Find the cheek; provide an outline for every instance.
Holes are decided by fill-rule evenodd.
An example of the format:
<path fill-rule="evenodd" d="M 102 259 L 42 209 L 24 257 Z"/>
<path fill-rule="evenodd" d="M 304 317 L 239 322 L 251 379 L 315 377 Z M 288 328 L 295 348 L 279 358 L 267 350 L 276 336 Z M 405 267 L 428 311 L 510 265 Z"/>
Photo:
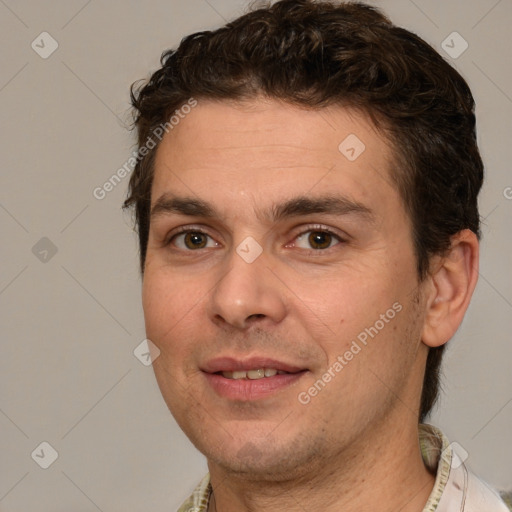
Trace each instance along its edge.
<path fill-rule="evenodd" d="M 180 296 L 180 287 L 173 284 L 171 279 L 163 273 L 158 273 L 149 271 L 145 273 L 142 291 L 142 300 L 147 336 L 158 345 L 163 345 L 167 339 L 171 337 L 179 319 L 185 315 L 187 303 L 182 294 Z"/>
<path fill-rule="evenodd" d="M 310 279 L 304 276 L 296 280 L 293 289 L 294 294 L 298 299 L 296 303 L 297 307 L 304 310 L 303 318 L 308 317 L 321 328 L 332 334 L 341 334 L 351 329 L 364 328 L 370 321 L 374 322 L 398 299 L 398 287 L 383 271 L 379 272 L 376 267 L 360 269 L 349 268 L 345 266 L 328 274 Z"/>
<path fill-rule="evenodd" d="M 155 278 L 154 274 L 146 271 L 144 278 L 142 290 L 142 301 L 146 330 L 148 335 L 156 330 L 156 328 L 164 322 L 168 321 L 168 318 L 165 314 L 165 305 L 168 304 L 170 299 L 168 289 L 164 286 L 162 286 L 162 282 Z"/>
<path fill-rule="evenodd" d="M 205 306 L 206 294 L 201 280 L 186 280 L 178 275 L 161 269 L 157 271 L 153 269 L 145 273 L 142 291 L 142 300 L 147 337 L 152 341 L 164 352 L 172 349 L 173 353 L 186 350 L 187 346 L 193 345 L 194 337 L 203 330 L 200 326 L 206 317 Z"/>
<path fill-rule="evenodd" d="M 373 265 L 355 268 L 343 269 L 324 280 L 317 280 L 315 287 L 311 287 L 311 281 L 300 279 L 301 287 L 296 290 L 296 295 L 303 298 L 304 305 L 297 303 L 298 308 L 302 307 L 305 314 L 298 313 L 304 319 L 309 317 L 307 328 L 313 339 L 320 340 L 329 361 L 333 361 L 352 347 L 353 342 L 359 343 L 364 352 L 356 357 L 361 362 L 369 358 L 376 358 L 379 363 L 385 360 L 388 365 L 393 356 L 393 351 L 397 349 L 405 335 L 407 324 L 406 317 L 410 316 L 410 311 L 406 313 L 406 305 L 411 302 L 411 289 L 414 288 L 415 276 L 413 267 L 404 263 L 401 272 L 395 272 L 394 265 L 385 262 L 385 258 L 379 258 Z M 378 261 L 384 261 L 379 268 Z M 354 351 L 358 350 L 356 345 Z"/>

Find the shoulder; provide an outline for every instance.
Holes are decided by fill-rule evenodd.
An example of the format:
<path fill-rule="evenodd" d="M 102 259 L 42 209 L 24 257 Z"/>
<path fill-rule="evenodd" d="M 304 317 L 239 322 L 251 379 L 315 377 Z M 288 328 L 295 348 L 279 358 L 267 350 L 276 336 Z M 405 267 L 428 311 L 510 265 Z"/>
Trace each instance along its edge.
<path fill-rule="evenodd" d="M 490 486 L 483 480 L 479 478 L 472 473 L 462 464 L 461 468 L 466 474 L 466 495 L 464 501 L 468 512 L 509 512 L 512 508 L 510 498 L 510 493 L 508 493 L 508 502 L 507 499 L 507 493 L 500 493 Z"/>
<path fill-rule="evenodd" d="M 473 474 L 465 462 L 465 457 L 460 457 L 454 449 L 456 443 L 450 443 L 440 430 L 431 425 L 420 425 L 420 445 L 425 464 L 436 476 L 436 483 L 423 512 L 447 512 L 453 510 L 460 510 L 466 512 L 510 512 L 512 508 L 512 493 L 499 493 L 482 479 Z"/>

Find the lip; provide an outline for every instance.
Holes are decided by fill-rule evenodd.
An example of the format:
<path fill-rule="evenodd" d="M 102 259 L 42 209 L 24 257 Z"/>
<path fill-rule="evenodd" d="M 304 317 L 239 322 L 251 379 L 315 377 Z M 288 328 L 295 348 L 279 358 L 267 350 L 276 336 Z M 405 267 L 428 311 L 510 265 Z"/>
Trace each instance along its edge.
<path fill-rule="evenodd" d="M 280 371 L 284 371 L 291 374 L 300 372 L 306 369 L 275 359 L 262 356 L 255 356 L 248 358 L 222 357 L 218 357 L 208 361 L 204 365 L 201 370 L 207 373 L 212 374 L 225 371 L 231 371 L 256 370 L 262 368 L 272 368 Z"/>
<path fill-rule="evenodd" d="M 306 374 L 308 370 L 276 359 L 265 357 L 236 358 L 230 357 L 219 357 L 209 361 L 201 368 L 210 387 L 220 396 L 229 400 L 246 402 L 260 400 L 270 397 L 294 384 Z M 271 368 L 289 373 L 268 377 L 264 377 L 260 379 L 229 379 L 222 376 L 219 372 L 230 371 L 237 371 L 261 369 L 262 368 Z"/>
<path fill-rule="evenodd" d="M 264 399 L 276 394 L 295 383 L 302 378 L 306 371 L 300 371 L 295 373 L 277 375 L 270 377 L 265 377 L 256 380 L 244 379 L 228 379 L 217 373 L 204 373 L 208 383 L 215 392 L 220 396 L 229 400 L 246 402 Z"/>

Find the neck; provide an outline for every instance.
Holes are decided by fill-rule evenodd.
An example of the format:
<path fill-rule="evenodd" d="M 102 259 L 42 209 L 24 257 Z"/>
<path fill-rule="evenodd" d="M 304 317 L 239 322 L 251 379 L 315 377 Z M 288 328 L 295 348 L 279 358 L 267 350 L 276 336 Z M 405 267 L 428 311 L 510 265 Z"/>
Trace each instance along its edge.
<path fill-rule="evenodd" d="M 410 512 L 422 512 L 434 484 L 434 476 L 428 472 L 423 462 L 419 447 L 417 423 L 409 422 L 406 426 L 403 417 L 401 423 L 395 419 L 386 423 L 392 428 L 380 426 L 368 432 L 348 448 L 336 453 L 324 454 L 307 465 L 308 470 L 293 478 L 277 482 L 253 480 L 238 475 L 209 461 L 211 481 L 214 490 L 209 512 L 260 512 L 264 510 L 270 512 L 286 510 L 290 512 L 321 509 L 325 512 L 358 512 L 362 510 L 374 510 Z"/>

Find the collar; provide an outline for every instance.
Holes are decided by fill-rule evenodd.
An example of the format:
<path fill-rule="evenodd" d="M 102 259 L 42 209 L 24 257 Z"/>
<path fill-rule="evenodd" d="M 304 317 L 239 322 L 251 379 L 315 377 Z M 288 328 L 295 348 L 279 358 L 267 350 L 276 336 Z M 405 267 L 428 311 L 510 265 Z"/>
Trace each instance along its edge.
<path fill-rule="evenodd" d="M 453 448 L 456 443 L 450 443 L 440 430 L 431 425 L 420 424 L 418 428 L 420 450 L 426 467 L 436 476 L 434 486 L 425 506 L 422 512 L 509 512 L 509 509 L 496 493 L 483 482 L 470 473 L 461 459 Z M 201 481 L 187 501 L 179 508 L 178 512 L 207 512 L 212 490 L 209 472 Z"/>

